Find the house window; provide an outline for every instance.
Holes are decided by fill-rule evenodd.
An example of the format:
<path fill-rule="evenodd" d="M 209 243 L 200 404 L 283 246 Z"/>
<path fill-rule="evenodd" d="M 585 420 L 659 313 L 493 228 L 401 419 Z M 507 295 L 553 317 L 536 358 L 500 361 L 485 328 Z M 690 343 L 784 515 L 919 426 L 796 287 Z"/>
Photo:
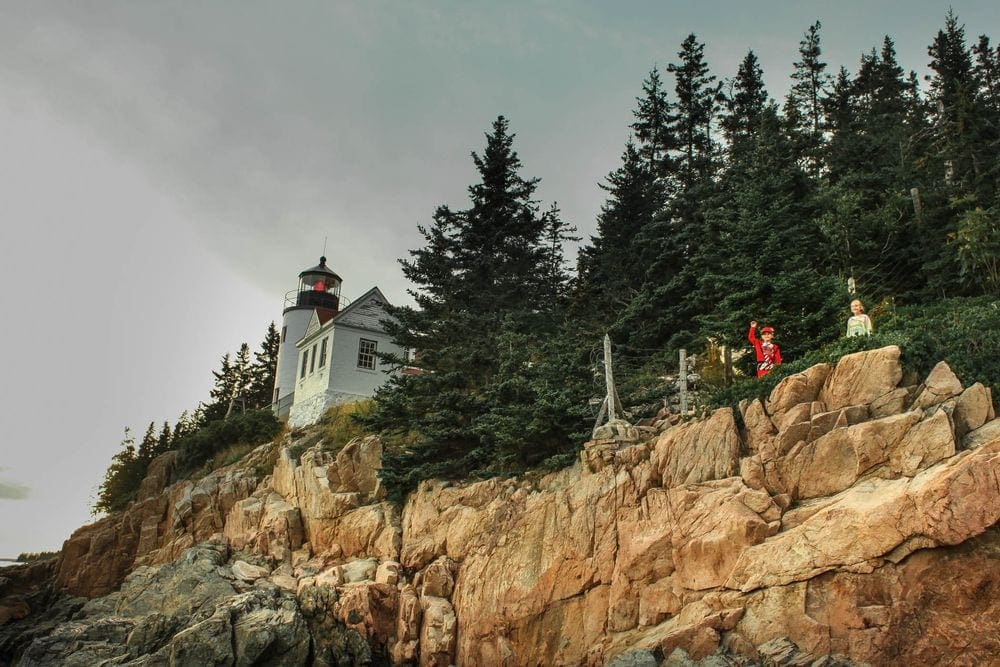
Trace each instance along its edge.
<path fill-rule="evenodd" d="M 283 326 L 282 329 L 280 340 L 280 342 L 284 343 L 287 335 L 287 326 Z"/>
<path fill-rule="evenodd" d="M 305 377 L 306 372 L 308 364 L 309 352 L 308 348 L 302 352 L 302 364 L 300 374 L 300 379 Z"/>
<path fill-rule="evenodd" d="M 327 348 L 328 338 L 324 338 L 321 342 L 319 360 L 318 365 L 320 369 L 324 368 L 326 362 L 327 354 Z"/>
<path fill-rule="evenodd" d="M 359 343 L 358 367 L 364 369 L 375 370 L 376 364 L 377 341 L 370 340 L 362 338 Z"/>
<path fill-rule="evenodd" d="M 312 347 L 312 352 L 309 370 L 309 373 L 312 374 L 314 370 L 316 358 L 316 350 L 317 346 L 315 343 Z"/>

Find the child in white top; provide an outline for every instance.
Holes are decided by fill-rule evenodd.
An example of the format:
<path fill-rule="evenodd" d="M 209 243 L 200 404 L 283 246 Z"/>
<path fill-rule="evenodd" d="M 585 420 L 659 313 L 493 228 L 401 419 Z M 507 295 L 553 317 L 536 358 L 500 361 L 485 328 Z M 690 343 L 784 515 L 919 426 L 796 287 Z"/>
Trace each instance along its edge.
<path fill-rule="evenodd" d="M 870 319 L 864 312 L 864 306 L 860 299 L 854 299 L 850 305 L 852 315 L 848 318 L 846 335 L 849 337 L 871 335 L 872 331 L 872 323 Z"/>

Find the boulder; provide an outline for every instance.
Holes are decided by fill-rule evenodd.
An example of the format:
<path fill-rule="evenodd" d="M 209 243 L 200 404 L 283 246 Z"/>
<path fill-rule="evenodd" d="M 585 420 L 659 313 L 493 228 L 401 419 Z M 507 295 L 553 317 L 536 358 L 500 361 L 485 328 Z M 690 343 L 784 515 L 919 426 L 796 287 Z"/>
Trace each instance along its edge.
<path fill-rule="evenodd" d="M 707 420 L 688 422 L 668 430 L 659 437 L 651 453 L 652 468 L 666 488 L 724 478 L 734 476 L 738 470 L 739 460 L 740 440 L 731 407 L 714 411 Z"/>
<path fill-rule="evenodd" d="M 950 368 L 946 362 L 942 361 L 937 363 L 925 381 L 922 390 L 917 396 L 913 404 L 915 409 L 925 409 L 942 403 L 949 399 L 962 393 L 963 389 L 960 381 Z"/>
<path fill-rule="evenodd" d="M 253 581 L 260 578 L 268 576 L 271 572 L 269 568 L 253 565 L 241 560 L 237 560 L 233 564 L 231 568 L 233 575 L 237 578 L 246 581 Z"/>
<path fill-rule="evenodd" d="M 354 583 L 364 581 L 373 581 L 378 567 L 378 560 L 374 558 L 351 560 L 340 567 L 344 583 Z"/>
<path fill-rule="evenodd" d="M 830 374 L 830 368 L 828 364 L 820 364 L 809 368 L 805 371 L 783 378 L 772 391 L 768 399 L 766 407 L 768 413 L 777 424 L 782 424 L 784 414 L 794 407 L 803 403 L 811 403 L 817 400 L 823 401 L 820 392 L 828 378 Z M 827 409 L 835 409 L 842 406 L 831 406 Z"/>
<path fill-rule="evenodd" d="M 977 382 L 966 389 L 957 397 L 952 415 L 954 423 L 955 435 L 956 440 L 961 441 L 966 434 L 977 429 L 987 422 L 995 417 L 993 409 L 992 396 L 990 389 Z"/>
<path fill-rule="evenodd" d="M 888 460 L 892 451 L 901 443 L 908 430 L 921 419 L 923 413 L 911 412 L 834 430 L 813 442 L 799 442 L 779 464 L 781 486 L 795 499 L 804 499 L 834 494 L 851 486 L 867 472 Z"/>
<path fill-rule="evenodd" d="M 419 644 L 420 648 L 419 663 L 421 667 L 446 667 L 454 663 L 454 648 L 456 639 L 457 627 L 455 612 L 450 602 L 442 597 L 424 596 L 420 599 L 422 611 L 422 620 Z"/>
<path fill-rule="evenodd" d="M 823 384 L 817 399 L 825 404 L 827 410 L 836 410 L 851 405 L 863 405 L 871 403 L 893 391 L 902 378 L 902 368 L 900 364 L 900 350 L 898 346 L 890 346 L 879 349 L 864 351 L 844 356 L 838 362 Z"/>
<path fill-rule="evenodd" d="M 395 561 L 384 561 L 378 565 L 375 575 L 375 581 L 382 584 L 395 585 L 400 581 L 400 564 Z"/>
<path fill-rule="evenodd" d="M 328 467 L 327 474 L 331 490 L 338 492 L 358 493 L 366 500 L 381 500 L 386 495 L 377 473 L 381 468 L 382 446 L 378 437 L 370 436 L 363 438 L 357 438 L 349 442 L 337 453 L 334 463 Z"/>

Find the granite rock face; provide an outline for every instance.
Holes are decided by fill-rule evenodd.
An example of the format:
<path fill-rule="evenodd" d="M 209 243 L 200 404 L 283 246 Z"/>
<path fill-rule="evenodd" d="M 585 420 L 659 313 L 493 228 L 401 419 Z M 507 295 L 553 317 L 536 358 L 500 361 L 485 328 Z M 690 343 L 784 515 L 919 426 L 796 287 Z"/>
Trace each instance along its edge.
<path fill-rule="evenodd" d="M 204 480 L 171 483 L 167 458 L 129 511 L 80 530 L 67 542 L 53 588 L 89 596 L 15 649 L 30 665 L 72 661 L 154 664 L 263 662 L 280 652 L 286 664 L 550 665 L 989 664 L 1000 650 L 1000 544 L 1000 429 L 988 387 L 963 385 L 942 363 L 919 385 L 901 386 L 900 349 L 890 347 L 846 356 L 835 365 L 819 365 L 781 381 L 768 398 L 663 427 L 650 438 L 603 440 L 582 453 L 580 464 L 538 479 L 489 479 L 474 484 L 423 483 L 401 509 L 385 501 L 377 475 L 381 452 L 377 439 L 356 440 L 334 454 L 315 441 L 297 459 L 284 447 L 272 474 L 257 480 L 246 465 L 218 471 Z"/>

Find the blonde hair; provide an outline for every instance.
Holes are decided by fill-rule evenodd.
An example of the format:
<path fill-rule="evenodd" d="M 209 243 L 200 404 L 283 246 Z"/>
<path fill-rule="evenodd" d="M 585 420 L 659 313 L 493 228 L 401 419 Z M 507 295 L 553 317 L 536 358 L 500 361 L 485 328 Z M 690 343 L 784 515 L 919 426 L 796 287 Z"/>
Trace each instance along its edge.
<path fill-rule="evenodd" d="M 856 302 L 860 307 L 863 312 L 865 308 L 865 307 L 863 303 L 860 299 L 855 299 L 851 301 L 850 305 L 852 305 L 853 306 Z"/>

